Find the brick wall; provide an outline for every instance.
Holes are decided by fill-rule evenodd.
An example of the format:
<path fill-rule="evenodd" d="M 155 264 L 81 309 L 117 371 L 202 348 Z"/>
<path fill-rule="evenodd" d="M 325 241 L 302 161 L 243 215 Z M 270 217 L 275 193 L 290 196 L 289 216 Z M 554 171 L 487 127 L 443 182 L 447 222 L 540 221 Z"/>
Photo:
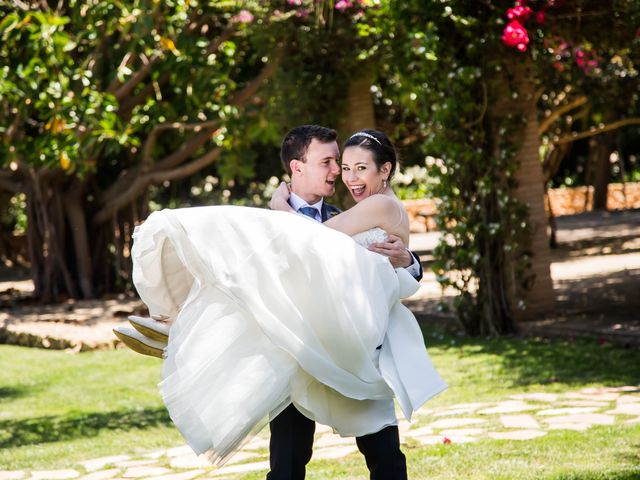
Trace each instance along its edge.
<path fill-rule="evenodd" d="M 593 201 L 593 187 L 574 187 L 572 188 L 565 188 L 549 189 L 548 193 L 554 215 L 559 216 L 580 213 L 585 211 L 585 199 L 588 195 L 586 212 L 591 210 Z M 407 200 L 403 201 L 410 218 L 412 233 L 436 232 L 437 228 L 433 219 L 437 211 L 434 201 L 429 199 L 421 199 L 417 200 Z M 609 184 L 607 206 L 609 210 L 616 210 L 640 208 L 640 182 L 623 184 L 619 183 Z"/>

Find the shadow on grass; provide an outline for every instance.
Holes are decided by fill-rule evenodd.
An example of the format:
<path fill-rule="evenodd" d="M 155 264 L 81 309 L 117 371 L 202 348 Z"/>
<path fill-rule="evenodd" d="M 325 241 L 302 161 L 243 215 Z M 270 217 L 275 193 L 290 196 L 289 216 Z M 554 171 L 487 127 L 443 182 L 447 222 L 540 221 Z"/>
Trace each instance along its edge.
<path fill-rule="evenodd" d="M 512 385 L 525 386 L 531 384 L 544 384 L 559 383 L 576 386 L 592 383 L 600 383 L 614 386 L 627 385 L 640 386 L 640 349 L 632 348 L 615 347 L 608 344 L 600 345 L 597 341 L 581 340 L 570 341 L 537 339 L 527 339 L 512 337 L 488 338 L 476 338 L 447 333 L 443 330 L 422 328 L 427 346 L 448 350 L 457 349 L 461 355 L 487 354 L 495 357 L 506 380 L 511 379 Z"/>
<path fill-rule="evenodd" d="M 0 403 L 7 400 L 19 397 L 25 396 L 28 392 L 29 389 L 20 387 L 9 387 L 5 386 L 0 388 Z"/>
<path fill-rule="evenodd" d="M 71 415 L 64 417 L 52 416 L 32 418 L 20 420 L 0 420 L 0 448 L 6 448 L 77 439 L 83 437 L 92 437 L 105 430 L 119 430 L 142 429 L 173 424 L 164 408 L 147 408 L 138 410 L 118 411 L 80 415 Z"/>

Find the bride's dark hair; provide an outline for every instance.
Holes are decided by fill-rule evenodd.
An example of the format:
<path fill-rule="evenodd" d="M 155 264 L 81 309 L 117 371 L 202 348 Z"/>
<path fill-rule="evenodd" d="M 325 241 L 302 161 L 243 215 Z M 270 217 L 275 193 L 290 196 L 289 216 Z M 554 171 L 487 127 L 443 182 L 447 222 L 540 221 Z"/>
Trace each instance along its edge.
<path fill-rule="evenodd" d="M 369 129 L 365 129 L 357 132 L 350 136 L 345 142 L 343 146 L 343 152 L 349 147 L 359 147 L 371 152 L 379 172 L 386 162 L 391 162 L 391 168 L 389 176 L 389 180 L 393 177 L 397 164 L 396 152 L 394 146 L 386 135 L 380 131 Z"/>

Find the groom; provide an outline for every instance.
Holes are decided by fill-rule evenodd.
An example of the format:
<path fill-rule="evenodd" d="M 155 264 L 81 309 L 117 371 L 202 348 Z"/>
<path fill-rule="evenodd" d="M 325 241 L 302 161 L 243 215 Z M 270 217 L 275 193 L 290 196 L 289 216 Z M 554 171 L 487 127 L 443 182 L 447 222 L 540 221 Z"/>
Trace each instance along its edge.
<path fill-rule="evenodd" d="M 281 148 L 281 159 L 284 167 L 291 179 L 290 205 L 298 212 L 323 222 L 340 212 L 338 208 L 324 202 L 324 198 L 332 195 L 335 191 L 335 183 L 341 170 L 338 164 L 340 154 L 335 130 L 315 125 L 304 125 L 293 128 L 284 138 Z M 271 437 L 270 442 L 270 471 L 267 475 L 267 480 L 304 480 L 306 464 L 311 460 L 316 422 L 307 418 L 291 404 L 270 422 Z M 400 449 L 398 428 L 394 424 L 372 434 L 356 438 L 357 447 L 365 457 L 371 480 L 407 480 L 405 456 Z M 394 268 L 406 268 L 418 281 L 423 277 L 419 260 L 408 251 L 400 238 L 390 234 L 386 242 L 371 245 L 368 249 L 388 256 Z"/>

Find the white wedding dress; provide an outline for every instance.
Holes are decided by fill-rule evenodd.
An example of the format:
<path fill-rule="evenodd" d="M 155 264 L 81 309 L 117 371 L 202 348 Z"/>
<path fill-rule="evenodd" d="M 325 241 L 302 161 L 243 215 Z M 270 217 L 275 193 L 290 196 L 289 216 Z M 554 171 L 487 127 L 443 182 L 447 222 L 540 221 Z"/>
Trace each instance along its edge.
<path fill-rule="evenodd" d="M 292 402 L 305 416 L 327 425 L 343 436 L 362 436 L 396 423 L 393 401 L 394 397 L 406 418 L 432 396 L 447 388 L 428 357 L 419 327 L 413 315 L 398 299 L 415 291 L 417 283 L 404 269 L 394 270 L 387 259 L 362 247 L 384 238 L 385 232 L 378 228 L 350 237 L 300 215 L 247 207 L 219 206 L 156 211 L 134 232 L 133 275 L 135 286 L 151 313 L 174 317 L 162 369 L 161 394 L 172 419 L 196 454 L 205 453 L 213 463 L 222 464 L 249 438 Z"/>

